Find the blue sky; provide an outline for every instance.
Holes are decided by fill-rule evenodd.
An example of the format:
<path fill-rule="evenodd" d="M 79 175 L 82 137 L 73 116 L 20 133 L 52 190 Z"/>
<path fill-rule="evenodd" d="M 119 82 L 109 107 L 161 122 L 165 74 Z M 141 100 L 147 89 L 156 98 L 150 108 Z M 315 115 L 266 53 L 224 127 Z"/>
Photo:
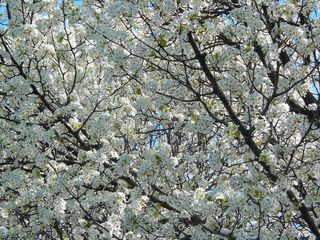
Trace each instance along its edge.
<path fill-rule="evenodd" d="M 78 6 L 82 6 L 83 2 L 83 0 L 74 0 L 74 3 Z M 61 4 L 63 0 L 58 0 L 58 5 L 60 5 Z"/>
<path fill-rule="evenodd" d="M 320 10 L 318 9 L 317 9 L 313 11 L 311 15 L 311 19 L 315 19 L 319 17 L 320 15 Z M 74 0 L 74 2 L 77 6 L 81 7 L 83 4 L 83 0 Z M 5 14 L 6 10 L 7 9 L 3 6 L 1 6 L 0 9 L 0 14 Z M 4 21 L 1 21 L 1 25 L 6 25 L 8 24 L 8 20 L 6 17 Z M 286 0 L 280 0 L 281 5 L 282 4 L 284 4 L 288 1 Z M 60 5 L 63 0 L 58 0 L 58 5 Z"/>
<path fill-rule="evenodd" d="M 5 18 L 1 19 L 0 24 L 0 28 L 4 27 L 2 26 L 7 26 L 8 22 L 8 18 L 7 17 L 3 17 Z M 0 7 L 0 12 L 1 16 L 4 15 L 6 15 L 6 8 L 3 6 Z"/>
<path fill-rule="evenodd" d="M 82 6 L 83 2 L 82 0 L 76 0 L 74 1 L 77 6 Z"/>
<path fill-rule="evenodd" d="M 0 21 L 0 29 L 3 28 L 5 28 L 8 24 L 8 19 L 6 16 L 6 10 L 5 3 L 2 3 L 0 7 L 0 15 L 2 15 L 2 17 Z M 312 20 L 316 19 L 320 17 L 320 9 L 316 9 L 312 12 L 311 17 Z M 80 8 L 83 4 L 83 0 L 74 0 L 75 5 L 79 6 Z M 280 4 L 286 4 L 287 0 L 280 0 Z M 58 7 L 62 2 L 63 0 L 58 0 L 57 3 Z M 315 88 L 316 87 L 313 87 L 313 91 Z"/>
<path fill-rule="evenodd" d="M 0 20 L 0 28 L 2 28 L 8 25 L 8 19 L 9 18 L 5 17 L 4 18 Z M 2 3 L 0 7 L 0 14 L 2 15 L 6 15 L 6 10 L 5 3 Z M 74 0 L 75 5 L 79 6 L 80 8 L 83 4 L 83 0 Z M 58 5 L 60 5 L 63 0 L 58 0 Z"/>

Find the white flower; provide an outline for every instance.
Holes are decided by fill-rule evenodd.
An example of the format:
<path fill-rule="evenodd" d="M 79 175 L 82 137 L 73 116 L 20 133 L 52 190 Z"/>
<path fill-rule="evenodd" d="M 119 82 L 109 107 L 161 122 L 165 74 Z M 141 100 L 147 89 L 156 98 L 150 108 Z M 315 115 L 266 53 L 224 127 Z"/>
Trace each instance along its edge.
<path fill-rule="evenodd" d="M 42 47 L 43 52 L 50 55 L 54 55 L 55 54 L 55 50 L 53 45 L 49 44 L 43 44 Z"/>
<path fill-rule="evenodd" d="M 7 208 L 1 207 L 0 210 L 0 215 L 1 217 L 6 219 L 7 218 L 9 217 L 9 210 Z"/>
<path fill-rule="evenodd" d="M 2 226 L 0 226 L 0 237 L 3 238 L 7 238 L 8 234 L 8 229 L 6 227 Z"/>
<path fill-rule="evenodd" d="M 64 215 L 66 208 L 66 201 L 60 197 L 55 200 L 55 204 L 54 208 L 55 214 L 59 216 Z"/>

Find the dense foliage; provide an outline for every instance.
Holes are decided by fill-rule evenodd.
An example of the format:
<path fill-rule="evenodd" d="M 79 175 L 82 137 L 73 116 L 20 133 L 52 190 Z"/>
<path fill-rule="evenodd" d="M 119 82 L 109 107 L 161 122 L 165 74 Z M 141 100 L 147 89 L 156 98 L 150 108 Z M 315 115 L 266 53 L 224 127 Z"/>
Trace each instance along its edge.
<path fill-rule="evenodd" d="M 0 239 L 9 239 L 256 239 L 320 239 L 320 100 L 319 96 L 320 20 L 317 16 L 319 7 L 318 0 L 214 0 L 85 0 L 79 5 L 70 0 L 7 0 L 2 2 L 0 42 Z"/>

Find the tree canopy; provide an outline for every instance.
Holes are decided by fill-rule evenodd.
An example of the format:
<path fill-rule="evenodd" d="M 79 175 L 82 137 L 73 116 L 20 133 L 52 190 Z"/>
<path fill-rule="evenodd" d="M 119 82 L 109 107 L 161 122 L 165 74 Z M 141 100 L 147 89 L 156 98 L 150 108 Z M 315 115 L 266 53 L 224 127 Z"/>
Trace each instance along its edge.
<path fill-rule="evenodd" d="M 320 239 L 320 115 L 319 80 L 320 34 L 319 1 L 315 0 L 209 0 L 83 0 L 81 6 L 70 0 L 1 0 L 0 55 L 0 239 L 182 239 L 186 240 L 219 239 Z"/>

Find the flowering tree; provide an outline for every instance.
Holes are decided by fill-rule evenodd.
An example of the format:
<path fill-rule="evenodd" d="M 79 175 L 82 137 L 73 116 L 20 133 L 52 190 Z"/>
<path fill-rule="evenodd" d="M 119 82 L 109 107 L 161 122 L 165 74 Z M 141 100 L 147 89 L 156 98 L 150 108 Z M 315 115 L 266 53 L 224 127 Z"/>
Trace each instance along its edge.
<path fill-rule="evenodd" d="M 134 0 L 120 1 L 86 0 L 80 7 L 70 0 L 8 0 L 0 2 L 7 11 L 2 16 L 2 23 L 7 23 L 0 30 L 0 239 L 278 239 L 320 239 L 320 140 L 319 56 L 320 40 L 320 20 L 316 15 L 320 6 L 317 0 L 262 1 L 258 0 Z"/>

